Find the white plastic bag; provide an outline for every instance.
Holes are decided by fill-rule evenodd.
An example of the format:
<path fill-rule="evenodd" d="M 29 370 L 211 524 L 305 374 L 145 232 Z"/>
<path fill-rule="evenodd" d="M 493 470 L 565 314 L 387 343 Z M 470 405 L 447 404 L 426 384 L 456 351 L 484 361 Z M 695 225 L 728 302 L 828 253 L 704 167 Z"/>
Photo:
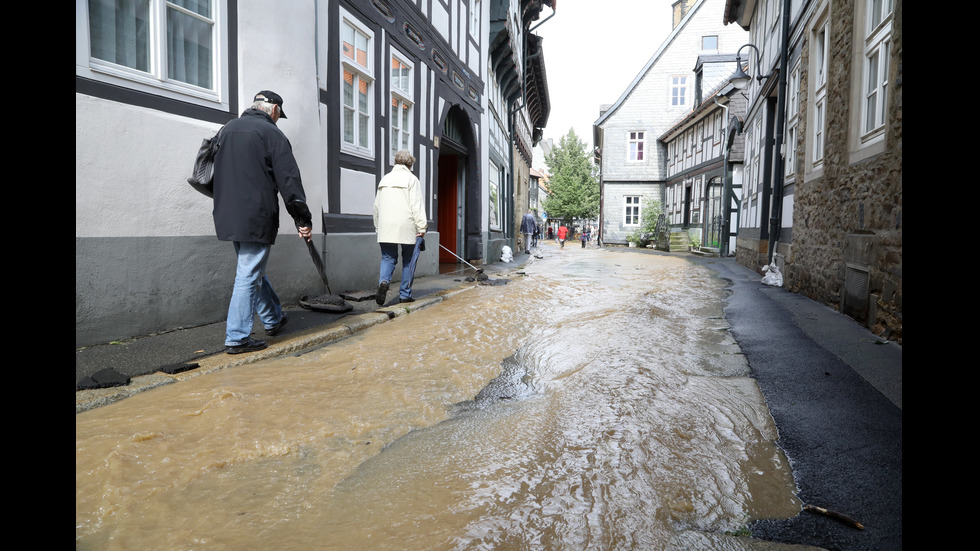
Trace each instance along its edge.
<path fill-rule="evenodd" d="M 763 272 L 766 272 L 762 279 L 762 283 L 767 285 L 781 287 L 783 284 L 783 278 L 778 267 L 776 266 L 775 261 L 769 265 L 763 267 Z"/>
<path fill-rule="evenodd" d="M 502 249 L 501 261 L 509 263 L 509 262 L 513 261 L 513 256 L 511 248 L 508 246 L 504 246 Z"/>

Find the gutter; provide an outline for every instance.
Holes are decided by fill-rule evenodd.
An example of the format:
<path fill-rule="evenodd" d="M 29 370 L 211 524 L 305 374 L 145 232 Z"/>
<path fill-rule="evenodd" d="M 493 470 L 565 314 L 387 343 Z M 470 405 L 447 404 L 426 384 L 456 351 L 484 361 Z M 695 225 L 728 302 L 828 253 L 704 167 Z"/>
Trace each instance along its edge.
<path fill-rule="evenodd" d="M 783 0 L 782 7 L 780 65 L 778 78 L 777 101 L 774 144 L 774 165 L 775 173 L 773 179 L 772 204 L 771 203 L 768 254 L 768 263 L 772 264 L 775 247 L 779 240 L 779 235 L 782 223 L 782 213 L 783 185 L 785 177 L 785 157 L 782 152 L 785 117 L 786 89 L 786 73 L 788 62 L 788 41 L 790 10 L 789 0 Z"/>

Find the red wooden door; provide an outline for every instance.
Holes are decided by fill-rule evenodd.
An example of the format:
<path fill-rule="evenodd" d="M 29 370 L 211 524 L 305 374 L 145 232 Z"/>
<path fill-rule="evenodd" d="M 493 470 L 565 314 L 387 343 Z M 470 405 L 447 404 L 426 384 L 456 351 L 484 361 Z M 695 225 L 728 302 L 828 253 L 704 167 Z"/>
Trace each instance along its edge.
<path fill-rule="evenodd" d="M 458 170 L 457 155 L 440 155 L 438 168 L 439 172 L 438 181 L 438 221 L 437 225 L 440 236 L 440 244 L 458 255 L 457 230 L 458 206 Z M 459 260 L 440 246 L 439 251 L 439 261 L 443 263 L 457 263 Z"/>

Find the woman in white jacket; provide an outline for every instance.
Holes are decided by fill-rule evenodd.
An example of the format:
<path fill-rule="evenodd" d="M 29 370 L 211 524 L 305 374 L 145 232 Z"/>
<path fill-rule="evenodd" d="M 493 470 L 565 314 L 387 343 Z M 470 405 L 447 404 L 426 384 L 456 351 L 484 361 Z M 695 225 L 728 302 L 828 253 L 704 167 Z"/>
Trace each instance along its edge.
<path fill-rule="evenodd" d="M 403 150 L 395 154 L 395 166 L 379 183 L 374 206 L 374 223 L 381 252 L 379 284 L 375 300 L 379 306 L 384 304 L 394 268 L 397 263 L 399 246 L 401 250 L 403 267 L 399 293 L 400 302 L 414 302 L 411 292 L 418 253 L 424 243 L 427 221 L 419 179 L 411 172 L 415 159 L 410 152 Z"/>

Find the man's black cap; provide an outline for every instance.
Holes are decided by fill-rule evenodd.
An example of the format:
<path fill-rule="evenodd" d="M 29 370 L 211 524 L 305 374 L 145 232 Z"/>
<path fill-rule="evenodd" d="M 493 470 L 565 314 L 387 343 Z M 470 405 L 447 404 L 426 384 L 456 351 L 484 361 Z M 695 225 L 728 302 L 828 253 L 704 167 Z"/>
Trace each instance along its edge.
<path fill-rule="evenodd" d="M 282 108 L 283 104 L 283 100 L 281 96 L 271 91 L 265 90 L 265 91 L 258 92 L 252 101 L 260 101 L 260 100 L 278 105 L 280 109 L 280 118 L 286 119 L 287 118 Z"/>

